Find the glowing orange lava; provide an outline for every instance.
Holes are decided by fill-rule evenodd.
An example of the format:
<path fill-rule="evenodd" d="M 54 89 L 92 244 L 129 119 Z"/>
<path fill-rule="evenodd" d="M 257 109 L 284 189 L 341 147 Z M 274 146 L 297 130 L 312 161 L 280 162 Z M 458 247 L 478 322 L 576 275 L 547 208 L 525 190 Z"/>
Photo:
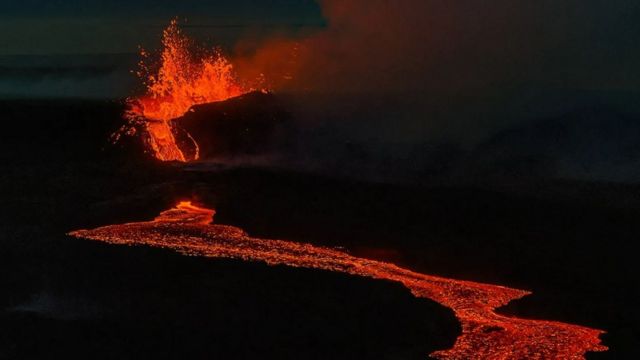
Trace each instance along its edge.
<path fill-rule="evenodd" d="M 239 228 L 222 225 L 211 225 L 215 211 L 195 206 L 188 202 L 181 202 L 177 207 L 163 212 L 152 221 L 107 226 L 91 230 L 82 230 L 71 232 L 73 236 L 115 244 L 146 245 L 173 249 L 183 254 L 210 257 L 234 258 L 249 261 L 263 261 L 270 265 L 284 265 L 319 269 L 399 282 L 409 289 L 416 297 L 428 298 L 452 309 L 462 325 L 462 333 L 457 339 L 453 348 L 432 353 L 431 357 L 443 359 L 583 359 L 586 351 L 606 351 L 606 347 L 601 345 L 599 336 L 603 331 L 559 322 L 514 318 L 495 313 L 495 309 L 529 293 L 525 291 L 499 286 L 449 279 L 417 273 L 388 263 L 355 257 L 340 251 L 306 244 L 279 240 L 252 238 Z"/>
<path fill-rule="evenodd" d="M 234 75 L 232 64 L 216 50 L 202 56 L 195 55 L 191 41 L 181 31 L 175 19 L 163 32 L 162 43 L 163 47 L 158 71 L 152 71 L 150 65 L 143 60 L 140 64 L 141 69 L 138 73 L 146 86 L 146 94 L 140 97 L 129 99 L 127 117 L 132 120 L 145 122 L 148 137 L 147 142 L 154 155 L 159 159 L 165 161 L 185 161 L 197 159 L 197 151 L 193 158 L 188 158 L 177 144 L 170 120 L 183 116 L 193 105 L 226 100 L 250 91 L 242 86 Z M 147 58 L 148 54 L 142 50 L 143 59 Z"/>

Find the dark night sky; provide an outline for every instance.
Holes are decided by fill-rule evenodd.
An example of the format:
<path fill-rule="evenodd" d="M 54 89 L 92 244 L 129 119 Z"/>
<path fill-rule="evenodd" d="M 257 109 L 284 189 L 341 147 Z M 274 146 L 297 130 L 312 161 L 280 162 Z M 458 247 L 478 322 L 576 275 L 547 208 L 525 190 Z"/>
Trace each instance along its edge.
<path fill-rule="evenodd" d="M 9 16 L 45 17 L 64 16 L 96 16 L 100 17 L 129 15 L 170 16 L 177 14 L 196 14 L 201 12 L 216 13 L 241 17 L 249 16 L 272 17 L 280 17 L 285 16 L 300 17 L 305 16 L 317 10 L 317 4 L 312 0 L 185 0 L 181 1 L 167 0 L 108 1 L 92 0 L 25 0 L 25 1 L 6 3 L 2 3 L 2 13 Z"/>
<path fill-rule="evenodd" d="M 49 0 L 28 0 L 24 1 L 4 1 L 0 3 L 0 54 L 116 53 L 135 52 L 138 45 L 156 42 L 161 28 L 172 18 L 177 16 L 195 25 L 218 29 L 212 32 L 217 41 L 231 41 L 242 34 L 243 29 L 263 25 L 277 26 L 298 25 L 317 25 L 322 19 L 318 5 L 312 0 L 219 0 L 215 1 L 193 0 L 178 1 L 160 0 L 123 1 Z"/>
<path fill-rule="evenodd" d="M 323 42 L 334 43 L 333 49 L 317 43 L 324 51 L 313 56 L 340 57 L 339 62 L 354 61 L 351 73 L 370 68 L 378 74 L 357 74 L 362 78 L 382 78 L 379 84 L 364 83 L 364 87 L 391 87 L 402 90 L 414 89 L 416 84 L 391 84 L 384 76 L 406 77 L 418 82 L 444 83 L 455 93 L 458 87 L 483 87 L 488 83 L 538 82 L 585 89 L 629 90 L 640 84 L 640 74 L 637 70 L 640 56 L 637 40 L 640 36 L 640 3 L 633 0 L 606 1 L 602 0 L 480 1 L 476 0 L 452 1 L 422 0 L 390 1 L 338 0 L 248 0 L 186 1 L 148 0 L 134 1 L 26 0 L 0 2 L 0 55 L 101 54 L 135 53 L 138 45 L 151 48 L 157 44 L 161 28 L 173 17 L 185 19 L 192 35 L 231 47 L 242 38 L 269 36 L 276 31 L 300 28 L 321 29 L 326 22 L 329 28 Z M 350 81 L 346 88 L 360 86 Z M 409 70 L 395 74 L 398 67 Z M 329 78 L 332 85 L 335 80 L 322 74 L 319 78 Z"/>
<path fill-rule="evenodd" d="M 357 130 L 367 138 L 384 136 L 387 141 L 408 141 L 412 139 L 447 138 L 475 142 L 495 130 L 516 122 L 560 113 L 597 101 L 628 111 L 640 111 L 637 93 L 640 88 L 640 3 L 636 0 L 550 0 L 528 1 L 498 0 L 412 0 L 396 1 L 374 0 L 303 0 L 133 1 L 25 0 L 0 3 L 0 96 L 81 96 L 119 98 L 130 95 L 136 82 L 129 73 L 136 60 L 113 54 L 135 54 L 139 45 L 149 49 L 157 46 L 162 29 L 173 16 L 186 19 L 189 35 L 231 50 L 238 41 L 273 39 L 286 42 L 290 36 L 305 40 L 309 50 L 299 59 L 300 67 L 289 90 L 312 89 L 325 93 L 367 93 L 386 94 L 379 100 L 349 101 L 346 109 L 331 99 L 308 112 L 323 119 L 334 118 L 336 122 L 347 124 L 351 118 L 368 117 L 366 130 Z M 257 54 L 266 54 L 261 60 L 268 65 L 287 60 L 274 58 L 273 43 L 259 44 Z M 81 71 L 57 71 L 66 67 L 81 67 Z M 96 76 L 92 76 L 90 67 L 97 67 Z M 53 68 L 58 72 L 38 74 Z"/>

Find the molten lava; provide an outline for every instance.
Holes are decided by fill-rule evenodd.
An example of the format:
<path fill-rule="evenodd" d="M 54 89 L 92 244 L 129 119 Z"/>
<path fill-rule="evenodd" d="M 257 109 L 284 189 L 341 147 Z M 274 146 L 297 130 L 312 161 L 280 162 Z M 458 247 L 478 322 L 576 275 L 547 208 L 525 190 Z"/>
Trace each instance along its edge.
<path fill-rule="evenodd" d="M 242 86 L 234 74 L 232 65 L 217 49 L 201 56 L 195 55 L 192 42 L 181 32 L 175 19 L 163 32 L 162 43 L 163 47 L 158 71 L 151 71 L 152 66 L 143 60 L 149 57 L 143 49 L 138 76 L 142 78 L 146 88 L 146 95 L 129 99 L 127 117 L 133 121 L 143 121 L 148 138 L 146 142 L 156 157 L 164 161 L 185 161 L 197 159 L 197 153 L 191 158 L 187 157 L 176 142 L 173 126 L 170 121 L 184 114 L 194 105 L 225 100 L 250 91 Z"/>
<path fill-rule="evenodd" d="M 428 298 L 452 309 L 462 325 L 462 332 L 451 349 L 434 352 L 431 356 L 440 359 L 583 359 L 586 351 L 606 351 L 606 347 L 601 345 L 599 336 L 603 331 L 574 325 L 550 321 L 522 319 L 496 314 L 495 309 L 529 293 L 525 291 L 499 286 L 449 279 L 417 273 L 388 263 L 355 257 L 340 251 L 296 242 L 252 238 L 239 228 L 222 225 L 211 225 L 215 211 L 195 206 L 188 202 L 181 202 L 177 207 L 163 212 L 152 221 L 107 226 L 91 230 L 82 230 L 71 232 L 73 236 L 115 244 L 146 245 L 173 249 L 184 254 L 197 256 L 240 259 L 248 261 L 263 261 L 270 265 L 284 265 L 340 272 L 358 276 L 389 280 L 401 283 L 417 297 Z"/>

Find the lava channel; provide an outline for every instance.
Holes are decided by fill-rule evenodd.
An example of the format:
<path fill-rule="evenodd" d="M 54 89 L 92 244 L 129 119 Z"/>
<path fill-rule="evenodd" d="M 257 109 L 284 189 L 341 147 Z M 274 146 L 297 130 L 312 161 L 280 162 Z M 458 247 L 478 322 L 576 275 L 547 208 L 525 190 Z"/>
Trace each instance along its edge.
<path fill-rule="evenodd" d="M 497 314 L 495 309 L 523 296 L 528 295 L 527 291 L 492 285 L 426 275 L 401 268 L 393 264 L 356 257 L 338 250 L 289 241 L 252 238 L 239 228 L 223 225 L 212 225 L 214 210 L 194 206 L 189 202 L 181 202 L 174 208 L 163 212 L 152 221 L 105 226 L 91 230 L 77 230 L 68 235 L 115 244 L 132 245 L 146 245 L 171 249 L 186 255 L 259 261 L 272 265 L 283 265 L 319 269 L 378 279 L 390 280 L 401 283 L 417 297 L 431 299 L 453 310 L 462 326 L 462 332 L 451 349 L 433 352 L 430 357 L 440 359 L 584 359 L 587 351 L 606 351 L 599 338 L 603 331 L 554 321 L 523 319 Z"/>

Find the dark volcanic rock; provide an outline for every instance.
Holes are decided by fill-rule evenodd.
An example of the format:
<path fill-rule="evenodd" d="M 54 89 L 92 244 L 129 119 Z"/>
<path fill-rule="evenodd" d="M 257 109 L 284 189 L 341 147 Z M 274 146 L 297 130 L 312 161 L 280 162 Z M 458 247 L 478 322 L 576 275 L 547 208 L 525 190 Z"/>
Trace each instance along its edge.
<path fill-rule="evenodd" d="M 0 331 L 0 358 L 23 359 L 39 358 L 152 359 L 254 359 L 425 359 L 430 352 L 452 346 L 461 329 L 451 311 L 429 300 L 416 298 L 399 284 L 319 271 L 226 260 L 215 260 L 181 256 L 164 250 L 135 247 L 105 246 L 88 241 L 68 239 L 61 246 L 59 263 L 51 267 L 51 280 L 46 291 L 48 303 L 62 303 L 63 306 L 19 306 L 0 313 L 0 322 L 6 331 Z M 59 313 L 60 308 L 76 309 L 76 313 Z M 86 316 L 85 308 L 94 309 L 93 316 Z"/>
<path fill-rule="evenodd" d="M 188 137 L 190 134 L 199 146 L 201 159 L 220 157 L 249 156 L 265 155 L 281 152 L 290 148 L 292 136 L 291 116 L 283 108 L 274 95 L 260 92 L 253 92 L 221 102 L 203 104 L 194 106 L 183 116 L 172 120 L 180 146 L 188 152 L 193 143 Z"/>
<path fill-rule="evenodd" d="M 0 134 L 0 198 L 0 288 L 0 359 L 59 358 L 127 358 L 312 359 L 425 359 L 430 350 L 449 347 L 457 334 L 454 317 L 438 304 L 415 298 L 400 285 L 317 271 L 184 257 L 161 249 L 114 247 L 65 237 L 67 231 L 113 223 L 147 220 L 180 199 L 199 199 L 217 209 L 216 223 L 237 225 L 253 236 L 346 247 L 355 254 L 396 261 L 394 253 L 370 252 L 366 248 L 391 249 L 401 254 L 398 264 L 421 272 L 533 290 L 534 294 L 500 310 L 514 316 L 562 321 L 604 329 L 609 352 L 588 355 L 588 359 L 640 359 L 640 334 L 639 287 L 633 282 L 638 272 L 637 240 L 640 233 L 640 189 L 639 185 L 543 181 L 496 191 L 469 185 L 404 186 L 367 183 L 275 169 L 236 168 L 223 171 L 197 172 L 146 158 L 118 143 L 112 147 L 108 137 L 122 125 L 122 102 L 32 100 L 0 102 L 0 112 L 5 128 Z M 445 148 L 432 164 L 447 163 L 448 155 L 458 150 Z M 485 147 L 498 148 L 508 140 L 496 140 Z M 623 123 L 600 118 L 604 127 Z M 525 141 L 512 141 L 525 148 Z M 53 303 L 41 310 L 37 305 Z"/>
<path fill-rule="evenodd" d="M 483 174 L 574 179 L 595 181 L 637 182 L 640 178 L 640 146 L 637 140 L 640 136 L 640 122 L 637 116 L 620 112 L 609 108 L 595 107 L 578 110 L 559 116 L 518 125 L 497 133 L 477 148 L 468 161 L 471 173 Z"/>

